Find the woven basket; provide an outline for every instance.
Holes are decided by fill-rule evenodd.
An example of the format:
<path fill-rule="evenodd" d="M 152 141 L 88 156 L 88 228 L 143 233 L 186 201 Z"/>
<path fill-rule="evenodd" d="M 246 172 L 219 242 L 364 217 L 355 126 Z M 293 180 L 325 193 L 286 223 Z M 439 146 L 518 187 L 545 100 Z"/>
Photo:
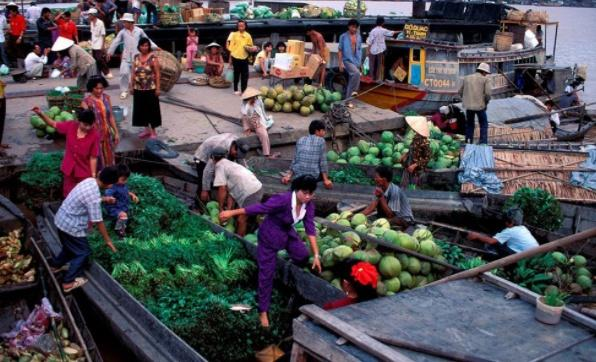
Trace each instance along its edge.
<path fill-rule="evenodd" d="M 513 9 L 514 10 L 510 10 L 507 14 L 507 20 L 516 21 L 520 21 L 524 19 L 525 13 L 521 11 Z"/>
<path fill-rule="evenodd" d="M 508 51 L 510 50 L 513 43 L 513 33 L 509 32 L 496 32 L 494 39 L 494 46 L 493 46 L 496 51 Z"/>
<path fill-rule="evenodd" d="M 159 23 L 164 26 L 174 25 L 178 25 L 181 21 L 181 17 L 179 13 L 165 13 L 160 11 L 158 14 Z"/>
<path fill-rule="evenodd" d="M 67 94 L 65 99 L 63 108 L 67 110 L 72 110 L 80 108 L 82 102 L 84 98 L 80 94 L 76 93 L 69 93 L 71 94 Z"/>
<path fill-rule="evenodd" d="M 49 108 L 56 106 L 60 108 L 63 108 L 65 100 L 65 96 L 46 96 L 48 107 Z"/>
<path fill-rule="evenodd" d="M 231 86 L 231 82 L 227 81 L 222 77 L 221 77 L 215 76 L 217 77 L 211 77 L 209 80 L 209 86 L 213 87 L 214 88 L 228 88 Z"/>
<path fill-rule="evenodd" d="M 532 10 L 525 13 L 525 20 L 529 22 L 540 23 L 544 22 L 548 22 L 549 16 L 548 18 L 548 13 L 545 11 L 534 11 Z"/>
<path fill-rule="evenodd" d="M 192 85 L 199 86 L 205 86 L 209 85 L 209 81 L 208 77 L 202 77 L 200 76 L 190 81 L 191 86 Z"/>
<path fill-rule="evenodd" d="M 160 89 L 163 92 L 167 92 L 171 90 L 179 79 L 182 72 L 182 68 L 180 64 L 174 56 L 170 53 L 162 50 L 163 51 L 156 51 L 155 53 L 159 63 L 161 76 Z"/>

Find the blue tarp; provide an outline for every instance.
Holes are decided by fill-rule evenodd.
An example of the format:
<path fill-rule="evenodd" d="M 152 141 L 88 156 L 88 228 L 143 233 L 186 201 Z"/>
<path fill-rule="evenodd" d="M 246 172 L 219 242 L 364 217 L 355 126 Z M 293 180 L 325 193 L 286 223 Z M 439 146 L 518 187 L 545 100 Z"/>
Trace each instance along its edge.
<path fill-rule="evenodd" d="M 460 166 L 464 169 L 458 176 L 460 183 L 464 183 L 471 182 L 476 186 L 480 187 L 489 193 L 497 194 L 501 192 L 503 185 L 501 181 L 497 176 L 495 172 L 490 172 L 484 171 L 484 168 L 495 168 L 495 163 L 493 155 L 493 149 L 491 146 L 481 145 L 476 145 L 468 144 L 465 148 L 464 154 L 462 158 Z"/>
<path fill-rule="evenodd" d="M 596 172 L 585 172 L 577 171 L 571 173 L 571 183 L 576 186 L 582 187 L 588 189 L 596 190 Z M 591 149 L 585 162 L 581 164 L 581 168 L 596 170 L 596 149 Z"/>

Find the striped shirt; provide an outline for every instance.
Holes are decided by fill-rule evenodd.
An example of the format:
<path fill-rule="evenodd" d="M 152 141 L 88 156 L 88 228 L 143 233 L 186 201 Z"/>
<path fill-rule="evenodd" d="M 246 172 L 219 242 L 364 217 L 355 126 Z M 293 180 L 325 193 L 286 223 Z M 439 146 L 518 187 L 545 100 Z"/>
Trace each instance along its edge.
<path fill-rule="evenodd" d="M 391 183 L 387 189 L 384 194 L 387 201 L 388 206 L 394 213 L 396 217 L 401 218 L 406 218 L 413 219 L 413 214 L 408 200 L 404 192 L 395 184 Z"/>
<path fill-rule="evenodd" d="M 328 167 L 326 157 L 326 146 L 324 138 L 313 135 L 308 135 L 300 138 L 297 142 L 295 156 L 290 168 L 293 174 L 294 178 L 304 175 L 310 175 L 318 179 L 322 173 L 328 173 Z"/>
<path fill-rule="evenodd" d="M 57 228 L 70 235 L 76 237 L 85 237 L 89 222 L 95 223 L 103 221 L 101 207 L 101 195 L 97 181 L 93 178 L 87 178 L 81 182 L 71 191 L 63 202 L 55 217 L 55 224 Z"/>

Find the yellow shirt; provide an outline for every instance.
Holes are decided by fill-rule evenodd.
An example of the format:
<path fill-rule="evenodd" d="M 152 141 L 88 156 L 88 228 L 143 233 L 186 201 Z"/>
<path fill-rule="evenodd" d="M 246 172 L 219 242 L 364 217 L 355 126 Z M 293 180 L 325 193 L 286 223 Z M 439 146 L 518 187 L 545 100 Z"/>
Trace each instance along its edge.
<path fill-rule="evenodd" d="M 235 32 L 231 32 L 228 38 L 229 43 L 228 48 L 232 57 L 238 59 L 244 59 L 248 58 L 248 53 L 245 48 L 245 46 L 253 46 L 253 41 L 251 35 L 246 31 L 242 33 L 237 31 Z"/>
<path fill-rule="evenodd" d="M 268 58 L 266 54 L 265 50 L 261 50 L 256 56 L 255 58 L 254 65 L 260 65 L 260 61 L 261 59 L 265 59 L 266 60 Z"/>

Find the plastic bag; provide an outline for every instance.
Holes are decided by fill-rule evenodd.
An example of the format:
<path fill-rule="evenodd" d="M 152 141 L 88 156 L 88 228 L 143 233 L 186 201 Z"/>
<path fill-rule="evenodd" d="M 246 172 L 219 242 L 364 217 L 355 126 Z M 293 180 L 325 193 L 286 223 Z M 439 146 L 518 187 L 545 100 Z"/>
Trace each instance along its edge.
<path fill-rule="evenodd" d="M 50 78 L 58 78 L 60 75 L 60 70 L 56 69 L 53 69 L 50 75 Z"/>
<path fill-rule="evenodd" d="M 363 63 L 362 68 L 362 72 L 365 76 L 369 74 L 370 66 L 369 59 L 370 58 L 366 57 Z"/>
<path fill-rule="evenodd" d="M 4 64 L 3 63 L 0 67 L 0 75 L 8 75 L 10 71 L 9 67 Z"/>
<path fill-rule="evenodd" d="M 233 77 L 233 70 L 229 69 L 227 69 L 224 74 L 225 81 L 232 82 L 234 78 Z"/>

